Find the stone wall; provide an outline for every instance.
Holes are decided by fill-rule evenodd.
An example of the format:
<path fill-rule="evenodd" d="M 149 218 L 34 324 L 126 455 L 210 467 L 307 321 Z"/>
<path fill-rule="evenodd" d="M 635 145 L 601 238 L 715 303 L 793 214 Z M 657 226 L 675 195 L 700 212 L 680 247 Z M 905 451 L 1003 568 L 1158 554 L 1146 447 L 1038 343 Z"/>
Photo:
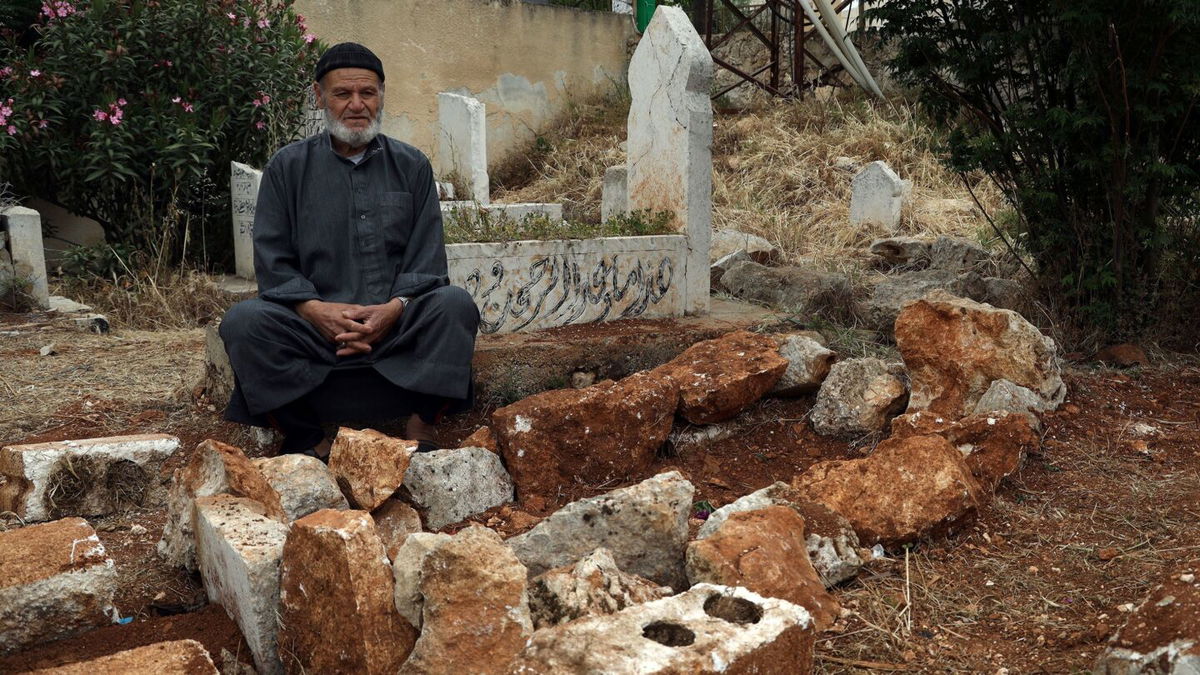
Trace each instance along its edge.
<path fill-rule="evenodd" d="M 387 77 L 385 133 L 419 147 L 437 163 L 438 129 L 437 94 L 450 92 L 472 96 L 486 105 L 488 156 L 494 165 L 533 139 L 537 130 L 572 101 L 610 92 L 625 79 L 629 42 L 635 35 L 631 16 L 498 0 L 296 0 L 295 9 L 306 17 L 310 29 L 326 42 L 356 41 L 367 45 L 381 57 Z"/>

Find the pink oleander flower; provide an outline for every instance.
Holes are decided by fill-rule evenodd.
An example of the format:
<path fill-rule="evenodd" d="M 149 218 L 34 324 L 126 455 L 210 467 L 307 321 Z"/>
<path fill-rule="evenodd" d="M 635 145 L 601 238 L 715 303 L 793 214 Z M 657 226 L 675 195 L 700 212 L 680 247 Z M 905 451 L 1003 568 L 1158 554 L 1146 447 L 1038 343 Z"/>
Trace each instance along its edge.
<path fill-rule="evenodd" d="M 303 40 L 307 43 L 312 43 L 316 38 L 315 34 L 309 33 L 305 33 L 303 36 Z"/>
<path fill-rule="evenodd" d="M 236 19 L 236 15 L 232 12 L 228 12 L 226 15 L 229 19 L 234 20 Z"/>
<path fill-rule="evenodd" d="M 95 109 L 93 113 L 93 118 L 98 121 L 103 121 L 107 120 L 108 116 L 107 112 L 99 109 Z"/>
<path fill-rule="evenodd" d="M 127 105 L 127 101 L 123 98 L 119 98 L 117 102 L 118 107 L 119 106 L 123 106 Z"/>
<path fill-rule="evenodd" d="M 184 110 L 185 111 L 189 113 L 193 112 L 193 107 L 191 103 L 183 102 L 182 106 Z"/>
<path fill-rule="evenodd" d="M 13 71 L 12 67 L 6 66 L 0 69 L 0 77 L 7 77 L 11 75 Z"/>
<path fill-rule="evenodd" d="M 257 20 L 257 27 L 261 29 L 269 28 L 270 24 L 270 20 L 265 18 Z"/>
<path fill-rule="evenodd" d="M 30 76 L 35 78 L 40 76 L 41 75 L 41 71 L 37 69 L 31 69 L 29 72 Z"/>
<path fill-rule="evenodd" d="M 49 123 L 48 120 L 42 119 L 37 122 L 37 125 L 39 129 L 46 129 Z"/>
<path fill-rule="evenodd" d="M 17 134 L 17 130 L 15 126 L 11 125 L 7 125 L 7 131 L 8 135 L 12 136 Z"/>
<path fill-rule="evenodd" d="M 255 128 L 259 130 L 263 130 L 266 126 L 265 122 L 261 121 L 259 121 L 255 123 Z"/>

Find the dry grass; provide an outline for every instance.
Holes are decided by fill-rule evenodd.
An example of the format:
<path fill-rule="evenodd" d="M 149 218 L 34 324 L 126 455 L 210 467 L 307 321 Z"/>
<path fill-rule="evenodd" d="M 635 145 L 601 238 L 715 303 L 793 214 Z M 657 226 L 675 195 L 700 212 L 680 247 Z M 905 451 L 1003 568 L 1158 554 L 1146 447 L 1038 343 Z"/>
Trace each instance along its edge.
<path fill-rule="evenodd" d="M 51 292 L 94 307 L 96 311 L 104 314 L 114 326 L 148 330 L 174 330 L 200 327 L 221 316 L 235 300 L 234 296 L 221 290 L 214 285 L 212 277 L 196 270 L 176 270 L 150 271 L 136 271 L 114 278 L 65 276 L 58 278 Z"/>

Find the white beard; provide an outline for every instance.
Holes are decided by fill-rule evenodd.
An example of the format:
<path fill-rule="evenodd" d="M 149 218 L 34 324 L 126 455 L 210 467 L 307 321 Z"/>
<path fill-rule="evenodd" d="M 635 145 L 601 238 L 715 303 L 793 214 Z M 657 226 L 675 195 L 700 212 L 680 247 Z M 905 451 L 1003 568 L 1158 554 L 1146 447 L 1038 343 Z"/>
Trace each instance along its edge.
<path fill-rule="evenodd" d="M 383 117 L 382 100 L 375 116 L 366 128 L 361 130 L 352 130 L 339 120 L 333 117 L 328 106 L 322 110 L 326 128 L 334 138 L 352 148 L 363 147 L 373 140 L 380 133 Z"/>

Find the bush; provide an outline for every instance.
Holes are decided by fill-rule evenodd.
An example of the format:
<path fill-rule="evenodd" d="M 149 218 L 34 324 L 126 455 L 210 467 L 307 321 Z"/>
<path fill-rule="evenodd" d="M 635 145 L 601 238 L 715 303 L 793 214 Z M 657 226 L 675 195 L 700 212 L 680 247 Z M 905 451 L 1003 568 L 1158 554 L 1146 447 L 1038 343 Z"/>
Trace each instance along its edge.
<path fill-rule="evenodd" d="M 34 29 L 39 36 L 31 47 L 24 49 L 11 29 L 0 51 L 0 167 L 17 192 L 40 197 L 101 222 L 109 241 L 140 250 L 179 252 L 188 239 L 229 249 L 229 161 L 236 160 L 261 165 L 274 149 L 297 134 L 305 113 L 305 97 L 319 45 L 286 0 L 96 0 L 92 1 L 46 0 Z"/>
<path fill-rule="evenodd" d="M 997 181 L 1021 216 L 1016 235 L 1037 264 L 1044 290 L 1060 305 L 1113 338 L 1140 332 L 1164 305 L 1164 291 L 1196 297 L 1200 237 L 1191 207 L 1200 173 L 1200 43 L 1200 8 L 1191 0 L 1093 0 L 1085 3 L 1062 0 L 890 0 L 867 13 L 884 43 L 896 48 L 889 67 L 897 81 L 916 88 L 924 109 L 951 129 L 947 146 L 950 164 L 959 171 L 982 169 Z M 1183 286 L 1169 289 L 1166 279 Z"/>

